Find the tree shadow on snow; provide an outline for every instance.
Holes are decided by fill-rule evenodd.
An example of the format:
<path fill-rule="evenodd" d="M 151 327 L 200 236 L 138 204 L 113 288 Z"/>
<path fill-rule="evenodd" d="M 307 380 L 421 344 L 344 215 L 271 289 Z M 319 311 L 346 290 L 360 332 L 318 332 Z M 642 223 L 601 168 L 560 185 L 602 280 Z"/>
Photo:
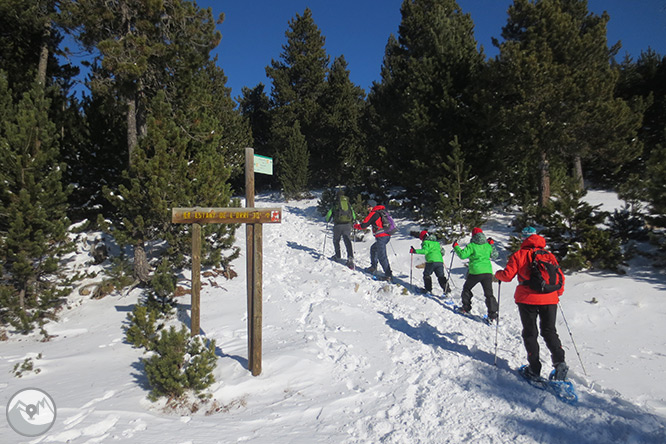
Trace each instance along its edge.
<path fill-rule="evenodd" d="M 134 379 L 134 382 L 143 390 L 148 392 L 152 390 L 145 371 L 145 367 L 143 359 L 139 359 L 139 360 L 131 364 L 132 368 L 137 371 L 131 373 L 131 375 Z"/>
<path fill-rule="evenodd" d="M 318 251 L 313 248 L 304 246 L 292 241 L 287 241 L 287 246 L 292 249 L 304 251 L 310 254 L 313 258 L 318 259 L 322 257 L 322 254 Z"/>
<path fill-rule="evenodd" d="M 403 318 L 395 318 L 391 313 L 379 312 L 386 319 L 386 323 L 395 330 L 405 334 L 411 338 L 424 344 L 438 347 L 448 351 L 460 354 L 490 365 L 494 365 L 495 359 L 494 355 L 484 350 L 476 349 L 473 350 L 468 347 L 457 342 L 457 338 L 463 335 L 462 333 L 456 332 L 441 333 L 439 330 L 423 320 L 418 326 L 413 326 Z M 498 358 L 498 366 L 508 368 L 508 362 Z"/>
<path fill-rule="evenodd" d="M 504 421 L 512 425 L 517 434 L 530 436 L 537 442 L 574 442 L 578 444 L 595 444 L 606 442 L 649 444 L 666 442 L 666 421 L 627 401 L 614 397 L 606 397 L 593 393 L 582 392 L 579 387 L 579 403 L 575 406 L 570 406 L 556 399 L 550 394 L 525 386 L 524 381 L 517 380 L 514 392 L 509 385 L 504 388 L 518 394 L 523 392 L 520 397 L 511 395 L 511 402 L 521 399 L 532 412 L 525 414 L 506 415 Z"/>
<path fill-rule="evenodd" d="M 324 218 L 318 211 L 316 206 L 311 206 L 304 208 L 300 208 L 293 206 L 286 206 L 285 209 L 287 213 L 297 216 L 303 217 L 303 218 L 317 222 L 325 220 Z"/>
<path fill-rule="evenodd" d="M 191 327 L 191 304 L 187 304 L 177 303 L 177 316 L 178 320 L 187 326 Z M 236 361 L 245 368 L 249 369 L 248 359 L 240 356 L 235 355 L 231 355 L 223 352 L 221 348 L 216 343 L 215 350 L 215 354 L 220 358 L 229 358 Z M 198 334 L 204 338 L 208 338 L 206 331 L 200 326 Z"/>
<path fill-rule="evenodd" d="M 649 444 L 666 442 L 666 419 L 657 416 L 641 407 L 614 396 L 601 394 L 576 383 L 580 401 L 574 406 L 565 403 L 549 393 L 530 386 L 520 377 L 515 369 L 503 364 L 500 368 L 484 367 L 479 368 L 475 389 L 485 392 L 484 397 L 490 399 L 495 398 L 500 402 L 507 403 L 511 407 L 503 408 L 497 403 L 497 421 L 506 429 L 520 438 L 530 437 L 529 442 L 590 444 L 607 443 L 624 443 Z"/>

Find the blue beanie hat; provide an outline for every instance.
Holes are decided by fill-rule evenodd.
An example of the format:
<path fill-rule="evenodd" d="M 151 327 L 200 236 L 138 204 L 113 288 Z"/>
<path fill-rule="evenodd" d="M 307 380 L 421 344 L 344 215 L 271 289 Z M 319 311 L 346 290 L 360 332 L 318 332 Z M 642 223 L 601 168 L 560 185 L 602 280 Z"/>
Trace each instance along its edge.
<path fill-rule="evenodd" d="M 369 207 L 373 207 L 373 209 L 376 205 L 377 207 L 377 203 L 376 201 L 371 199 L 372 200 L 368 200 L 367 204 Z"/>
<path fill-rule="evenodd" d="M 537 233 L 535 228 L 534 228 L 530 226 L 526 226 L 522 231 L 522 237 L 525 239 L 531 236 L 532 235 Z"/>

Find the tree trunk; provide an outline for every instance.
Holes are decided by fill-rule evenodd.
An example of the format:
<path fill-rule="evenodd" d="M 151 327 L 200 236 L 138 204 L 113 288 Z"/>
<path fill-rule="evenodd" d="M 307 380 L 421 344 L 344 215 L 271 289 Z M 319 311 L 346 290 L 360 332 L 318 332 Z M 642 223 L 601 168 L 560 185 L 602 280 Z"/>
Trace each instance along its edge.
<path fill-rule="evenodd" d="M 580 156 L 577 152 L 574 156 L 574 171 L 573 169 L 574 179 L 577 181 L 578 191 L 582 191 L 585 189 L 584 176 L 583 177 L 582 161 Z"/>
<path fill-rule="evenodd" d="M 135 97 L 127 97 L 127 133 L 128 155 L 128 164 L 131 168 L 132 164 L 132 159 L 134 150 L 138 144 L 137 124 L 136 115 L 136 102 Z"/>
<path fill-rule="evenodd" d="M 45 27 L 42 39 L 39 61 L 38 66 L 37 78 L 36 80 L 39 85 L 45 86 L 46 84 L 47 66 L 48 62 L 49 50 L 48 44 L 51 33 L 51 23 L 49 19 L 45 23 Z"/>
<path fill-rule="evenodd" d="M 145 251 L 145 247 L 143 241 L 139 241 L 134 247 L 134 278 L 142 283 L 148 283 L 150 280 L 150 267 L 148 263 L 147 258 Z"/>
<path fill-rule="evenodd" d="M 145 94 L 143 86 L 143 82 L 140 78 L 137 82 L 136 105 L 136 119 L 137 137 L 141 139 L 147 136 L 148 131 L 147 126 L 146 109 L 146 105 Z"/>
<path fill-rule="evenodd" d="M 540 190 L 539 203 L 542 208 L 547 206 L 549 202 L 551 194 L 550 185 L 550 179 L 549 162 L 546 151 L 541 150 L 540 177 Z"/>

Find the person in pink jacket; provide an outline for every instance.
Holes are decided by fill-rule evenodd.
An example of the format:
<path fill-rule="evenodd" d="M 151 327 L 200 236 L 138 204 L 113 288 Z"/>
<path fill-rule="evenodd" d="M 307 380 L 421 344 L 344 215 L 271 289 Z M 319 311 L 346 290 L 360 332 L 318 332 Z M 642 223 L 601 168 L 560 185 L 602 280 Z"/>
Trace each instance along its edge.
<path fill-rule="evenodd" d="M 541 368 L 538 339 L 539 331 L 537 324 L 538 318 L 542 336 L 550 352 L 553 365 L 555 370 L 550 378 L 560 380 L 565 380 L 569 368 L 565 362 L 565 353 L 562 347 L 556 328 L 556 321 L 559 299 L 564 289 L 563 285 L 559 290 L 549 293 L 539 293 L 531 289 L 526 283 L 530 278 L 530 266 L 534 249 L 545 249 L 546 243 L 544 238 L 536 233 L 535 229 L 527 226 L 523 231 L 523 241 L 519 250 L 510 256 L 505 269 L 496 272 L 495 276 L 499 281 L 509 282 L 517 275 L 519 284 L 516 288 L 514 298 L 518 308 L 523 328 L 522 335 L 529 365 L 526 373 L 530 377 L 536 378 L 540 376 Z"/>

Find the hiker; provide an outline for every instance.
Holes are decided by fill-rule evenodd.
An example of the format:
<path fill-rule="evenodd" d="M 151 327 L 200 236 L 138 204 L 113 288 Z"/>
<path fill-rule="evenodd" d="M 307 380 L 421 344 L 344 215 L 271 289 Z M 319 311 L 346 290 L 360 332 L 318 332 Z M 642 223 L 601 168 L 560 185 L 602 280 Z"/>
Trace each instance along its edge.
<path fill-rule="evenodd" d="M 333 227 L 333 242 L 335 253 L 330 259 L 339 262 L 341 261 L 340 240 L 343 239 L 347 254 L 347 260 L 346 265 L 350 268 L 354 268 L 352 243 L 351 236 L 352 224 L 356 217 L 355 213 L 349 200 L 342 189 L 339 189 L 336 194 L 335 202 L 333 206 L 327 213 L 325 217 L 327 223 L 332 219 L 334 224 Z"/>
<path fill-rule="evenodd" d="M 485 298 L 488 315 L 488 321 L 492 322 L 496 320 L 498 316 L 498 304 L 492 289 L 493 274 L 492 265 L 490 259 L 497 257 L 497 253 L 493 245 L 493 239 L 487 239 L 481 228 L 473 228 L 471 241 L 463 250 L 456 241 L 454 242 L 453 249 L 460 259 L 469 259 L 468 273 L 461 293 L 462 305 L 459 310 L 465 314 L 470 313 L 472 305 L 472 299 L 473 295 L 472 290 L 476 284 L 481 283 Z"/>
<path fill-rule="evenodd" d="M 380 212 L 386 210 L 383 205 L 379 205 L 373 200 L 367 201 L 367 208 L 369 213 L 365 219 L 360 223 L 355 224 L 354 228 L 360 230 L 372 226 L 373 235 L 375 236 L 375 241 L 370 250 L 371 265 L 366 271 L 374 275 L 377 269 L 377 263 L 381 264 L 384 271 L 384 280 L 392 280 L 393 277 L 387 254 L 387 245 L 390 240 L 390 235 L 383 223 Z"/>
<path fill-rule="evenodd" d="M 448 292 L 447 283 L 447 279 L 444 274 L 444 270 L 443 257 L 440 244 L 434 234 L 429 234 L 427 230 L 422 230 L 419 235 L 422 244 L 420 249 L 414 249 L 414 247 L 410 247 L 410 254 L 424 254 L 426 262 L 423 274 L 424 286 L 425 293 L 432 293 L 432 279 L 431 274 L 434 272 L 443 291 L 443 296 Z"/>
<path fill-rule="evenodd" d="M 517 274 L 519 284 L 516 288 L 514 298 L 518 308 L 523 328 L 522 335 L 529 365 L 525 370 L 526 376 L 535 379 L 539 377 L 542 366 L 540 360 L 538 339 L 539 329 L 536 322 L 538 317 L 542 336 L 550 352 L 553 365 L 555 369 L 552 379 L 565 380 L 569 368 L 565 362 L 565 353 L 562 347 L 556 328 L 557 307 L 559 302 L 559 297 L 563 292 L 564 277 L 562 276 L 562 286 L 559 290 L 549 293 L 538 293 L 527 284 L 531 274 L 530 269 L 534 250 L 545 249 L 546 241 L 542 236 L 538 235 L 533 227 L 526 227 L 522 232 L 523 241 L 519 250 L 511 255 L 505 269 L 495 272 L 495 277 L 501 282 L 510 282 Z"/>

